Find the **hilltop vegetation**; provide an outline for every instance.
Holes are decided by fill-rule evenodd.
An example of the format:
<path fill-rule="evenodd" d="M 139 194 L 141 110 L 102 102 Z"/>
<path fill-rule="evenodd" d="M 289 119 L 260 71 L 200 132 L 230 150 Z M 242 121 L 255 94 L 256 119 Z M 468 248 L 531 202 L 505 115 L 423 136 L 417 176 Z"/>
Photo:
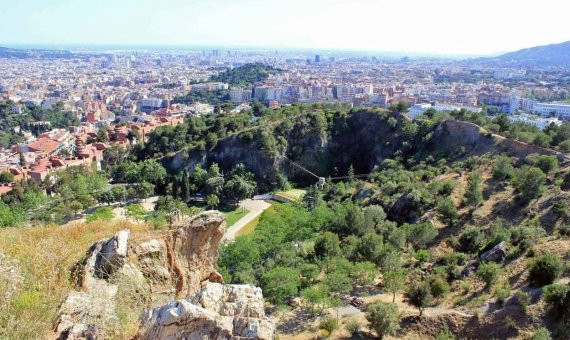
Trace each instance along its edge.
<path fill-rule="evenodd" d="M 279 70 L 267 65 L 260 63 L 249 63 L 238 67 L 226 70 L 217 75 L 211 77 L 210 81 L 222 82 L 237 86 L 244 86 L 253 84 L 264 80 L 268 78 L 270 74 L 276 74 Z"/>

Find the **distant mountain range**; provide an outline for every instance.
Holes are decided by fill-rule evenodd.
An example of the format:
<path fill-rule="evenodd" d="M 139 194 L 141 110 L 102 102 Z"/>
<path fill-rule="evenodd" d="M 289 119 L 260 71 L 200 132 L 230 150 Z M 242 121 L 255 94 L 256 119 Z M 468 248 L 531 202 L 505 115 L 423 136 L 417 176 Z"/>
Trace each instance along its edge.
<path fill-rule="evenodd" d="M 533 47 L 511 52 L 492 58 L 482 58 L 489 61 L 524 66 L 565 66 L 570 67 L 570 41 L 562 43 Z"/>

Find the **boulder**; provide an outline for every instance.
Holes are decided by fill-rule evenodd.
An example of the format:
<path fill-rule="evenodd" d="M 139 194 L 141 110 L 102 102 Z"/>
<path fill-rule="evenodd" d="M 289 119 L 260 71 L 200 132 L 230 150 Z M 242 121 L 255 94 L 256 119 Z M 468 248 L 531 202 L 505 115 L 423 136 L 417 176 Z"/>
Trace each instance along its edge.
<path fill-rule="evenodd" d="M 481 254 L 479 258 L 483 262 L 489 262 L 489 261 L 501 263 L 505 258 L 507 254 L 507 250 L 506 243 L 503 241 L 495 246 L 491 249 Z"/>
<path fill-rule="evenodd" d="M 171 302 L 147 312 L 143 319 L 137 339 L 142 340 L 159 339 L 234 339 L 238 338 L 268 340 L 274 337 L 275 327 L 269 318 L 264 315 L 262 289 L 248 285 L 224 285 L 217 283 L 207 283 L 201 290 L 191 297 Z"/>

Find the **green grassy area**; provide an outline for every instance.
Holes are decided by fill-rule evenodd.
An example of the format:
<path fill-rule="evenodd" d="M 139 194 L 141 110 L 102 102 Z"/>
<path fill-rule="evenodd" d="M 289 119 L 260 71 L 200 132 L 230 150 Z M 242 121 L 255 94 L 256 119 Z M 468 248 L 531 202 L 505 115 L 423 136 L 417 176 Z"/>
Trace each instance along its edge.
<path fill-rule="evenodd" d="M 278 195 L 283 196 L 289 198 L 293 200 L 299 200 L 306 192 L 306 190 L 302 189 L 290 189 L 290 190 L 278 192 L 275 194 Z"/>
<path fill-rule="evenodd" d="M 240 208 L 242 207 L 228 206 L 221 206 L 217 208 L 217 209 L 225 214 L 227 219 L 226 221 L 227 227 L 229 227 L 236 223 L 237 221 L 246 215 L 250 211 Z"/>
<path fill-rule="evenodd" d="M 259 222 L 261 218 L 265 214 L 274 214 L 275 212 L 275 207 L 284 203 L 282 203 L 275 201 L 269 201 L 272 205 L 268 208 L 261 214 L 247 224 L 236 233 L 236 237 L 241 236 L 247 235 L 253 232 L 259 223 Z"/>

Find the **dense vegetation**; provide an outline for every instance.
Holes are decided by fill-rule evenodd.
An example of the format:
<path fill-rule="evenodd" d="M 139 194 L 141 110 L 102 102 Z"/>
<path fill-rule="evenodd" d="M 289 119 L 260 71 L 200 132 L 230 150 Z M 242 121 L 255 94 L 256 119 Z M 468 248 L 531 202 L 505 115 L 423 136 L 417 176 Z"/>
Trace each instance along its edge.
<path fill-rule="evenodd" d="M 22 107 L 22 113 L 12 113 L 11 110 L 16 104 L 10 101 L 0 102 L 0 147 L 7 148 L 15 144 L 26 141 L 21 132 L 22 131 L 29 131 L 37 135 L 55 128 L 67 128 L 70 126 L 75 126 L 79 124 L 79 120 L 75 113 L 63 110 L 63 106 L 61 104 L 52 109 L 44 109 L 40 107 L 32 105 L 26 105 Z M 19 127 L 20 132 L 16 131 Z"/>
<path fill-rule="evenodd" d="M 242 86 L 250 85 L 267 79 L 269 75 L 277 73 L 279 70 L 267 65 L 260 63 L 249 63 L 235 68 L 229 69 L 217 75 L 210 78 L 210 81 L 215 81 L 227 83 L 231 85 Z"/>

